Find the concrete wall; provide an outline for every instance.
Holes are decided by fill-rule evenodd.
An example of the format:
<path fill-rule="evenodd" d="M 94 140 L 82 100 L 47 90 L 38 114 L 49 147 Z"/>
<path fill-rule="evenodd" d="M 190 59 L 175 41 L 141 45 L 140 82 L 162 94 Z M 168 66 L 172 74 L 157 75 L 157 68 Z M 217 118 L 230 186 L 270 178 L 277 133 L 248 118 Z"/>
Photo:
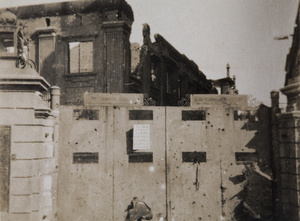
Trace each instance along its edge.
<path fill-rule="evenodd" d="M 118 106 L 120 95 L 89 94 L 86 98 L 86 106 L 65 106 L 61 107 L 60 148 L 60 161 L 58 196 L 58 214 L 59 220 L 93 220 L 97 219 L 110 220 L 124 220 L 126 214 L 124 211 L 134 196 L 141 198 L 151 207 L 154 215 L 152 220 L 158 220 L 162 217 L 175 220 L 246 220 L 250 217 L 255 218 L 266 218 L 272 216 L 272 204 L 270 154 L 271 154 L 269 108 L 262 106 L 257 110 L 247 107 L 247 97 L 238 95 L 192 95 L 191 107 L 147 107 L 140 105 L 141 98 L 133 98 L 129 95 L 122 97 L 123 104 Z M 132 151 L 133 125 L 150 125 L 150 149 L 144 150 Z M 81 154 L 81 159 L 75 158 Z"/>
<path fill-rule="evenodd" d="M 55 118 L 50 114 L 50 109 L 35 92 L 9 92 L 1 91 L 0 96 L 0 114 L 1 142 L 0 149 L 1 168 L 7 170 L 1 170 L 1 189 L 6 191 L 1 193 L 1 220 L 21 221 L 28 220 L 55 220 L 56 206 L 56 181 L 54 148 L 56 138 L 54 135 Z"/>

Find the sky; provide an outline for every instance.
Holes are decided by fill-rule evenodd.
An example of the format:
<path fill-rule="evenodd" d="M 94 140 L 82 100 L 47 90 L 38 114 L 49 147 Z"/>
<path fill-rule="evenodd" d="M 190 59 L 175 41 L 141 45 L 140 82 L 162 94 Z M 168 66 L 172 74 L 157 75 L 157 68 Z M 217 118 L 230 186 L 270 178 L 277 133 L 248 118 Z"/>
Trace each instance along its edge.
<path fill-rule="evenodd" d="M 135 19 L 132 27 L 131 42 L 137 42 L 142 43 L 142 23 L 149 23 L 151 30 L 151 35 L 158 33 L 168 41 L 180 52 L 195 62 L 208 79 L 218 79 L 226 76 L 226 64 L 229 63 L 231 67 L 230 71 L 231 75 L 235 75 L 237 79 L 237 88 L 241 94 L 249 94 L 258 101 L 270 106 L 270 92 L 284 87 L 286 58 L 292 43 L 292 38 L 299 0 L 126 0 L 132 7 Z M 24 5 L 57 2 L 62 0 L 0 0 L 0 8 Z M 277 37 L 289 36 L 287 40 L 275 40 Z M 281 94 L 280 103 L 286 103 L 285 96 Z"/>

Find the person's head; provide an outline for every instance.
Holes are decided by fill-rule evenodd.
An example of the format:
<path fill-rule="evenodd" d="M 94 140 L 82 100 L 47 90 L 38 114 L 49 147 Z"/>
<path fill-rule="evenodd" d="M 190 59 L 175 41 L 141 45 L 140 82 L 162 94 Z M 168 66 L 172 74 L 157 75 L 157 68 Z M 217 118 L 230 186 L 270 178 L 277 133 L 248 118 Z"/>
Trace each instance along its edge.
<path fill-rule="evenodd" d="M 133 197 L 132 203 L 134 206 L 136 202 L 140 200 L 139 199 L 138 197 Z"/>

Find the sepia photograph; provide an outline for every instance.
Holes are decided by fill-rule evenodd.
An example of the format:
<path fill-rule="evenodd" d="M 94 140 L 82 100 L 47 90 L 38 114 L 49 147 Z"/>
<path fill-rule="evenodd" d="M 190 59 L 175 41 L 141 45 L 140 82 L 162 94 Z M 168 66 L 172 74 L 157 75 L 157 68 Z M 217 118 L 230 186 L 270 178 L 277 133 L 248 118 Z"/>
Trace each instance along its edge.
<path fill-rule="evenodd" d="M 0 221 L 266 221 L 300 221 L 300 0 L 70 0 L 0 0 Z"/>

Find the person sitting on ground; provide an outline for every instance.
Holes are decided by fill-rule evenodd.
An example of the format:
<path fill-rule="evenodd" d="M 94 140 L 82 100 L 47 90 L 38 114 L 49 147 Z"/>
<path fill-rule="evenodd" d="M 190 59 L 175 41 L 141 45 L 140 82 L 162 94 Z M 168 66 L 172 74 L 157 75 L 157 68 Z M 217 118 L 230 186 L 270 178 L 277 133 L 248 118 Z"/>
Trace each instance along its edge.
<path fill-rule="evenodd" d="M 146 220 L 151 220 L 153 215 L 152 216 L 151 208 L 144 202 L 140 200 L 139 199 L 138 197 L 134 197 L 130 204 L 125 211 L 128 211 L 125 221 L 142 221 L 143 219 Z"/>

